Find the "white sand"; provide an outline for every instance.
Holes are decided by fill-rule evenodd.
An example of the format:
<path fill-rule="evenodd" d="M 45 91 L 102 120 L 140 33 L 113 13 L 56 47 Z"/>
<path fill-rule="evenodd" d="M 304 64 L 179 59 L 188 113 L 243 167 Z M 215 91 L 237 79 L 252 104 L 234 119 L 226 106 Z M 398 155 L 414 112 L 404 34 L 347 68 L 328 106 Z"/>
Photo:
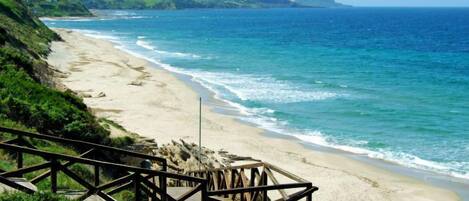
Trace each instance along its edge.
<path fill-rule="evenodd" d="M 48 59 L 49 63 L 67 75 L 59 79 L 64 85 L 72 90 L 93 96 L 84 99 L 85 103 L 96 112 L 98 117 L 106 117 L 119 123 L 127 129 L 146 137 L 155 138 L 160 145 L 181 138 L 190 142 L 197 142 L 198 120 L 198 96 L 191 88 L 167 71 L 150 67 L 146 61 L 114 48 L 112 43 L 103 40 L 87 37 L 75 32 L 61 30 L 57 30 L 66 42 L 54 42 L 52 48 L 53 52 Z M 354 200 L 360 201 L 371 200 L 405 200 L 414 201 L 437 200 L 442 201 L 459 200 L 458 196 L 453 192 L 431 186 L 409 178 L 334 154 L 310 150 L 291 140 L 270 138 L 262 135 L 263 130 L 239 122 L 228 116 L 216 113 L 205 107 L 203 121 L 204 145 L 214 150 L 222 149 L 241 156 L 249 156 L 269 162 L 313 182 L 320 190 L 313 195 L 315 200 L 347 201 Z M 102 91 L 106 97 L 97 98 Z"/>

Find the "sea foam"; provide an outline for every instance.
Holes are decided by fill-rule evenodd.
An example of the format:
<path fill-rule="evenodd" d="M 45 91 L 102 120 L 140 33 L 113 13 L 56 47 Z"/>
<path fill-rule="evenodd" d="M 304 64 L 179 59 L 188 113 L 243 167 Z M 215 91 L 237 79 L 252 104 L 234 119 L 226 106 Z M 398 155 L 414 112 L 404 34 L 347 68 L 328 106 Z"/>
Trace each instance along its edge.
<path fill-rule="evenodd" d="M 371 150 L 361 146 L 367 142 L 350 143 L 352 145 L 336 144 L 334 139 L 320 131 L 296 130 L 289 128 L 287 121 L 281 121 L 271 116 L 276 112 L 268 108 L 249 108 L 235 101 L 232 101 L 226 98 L 226 93 L 230 93 L 236 97 L 241 101 L 252 100 L 257 100 L 284 103 L 307 101 L 321 101 L 348 95 L 325 91 L 304 90 L 293 86 L 289 82 L 280 81 L 268 76 L 245 75 L 225 72 L 211 72 L 196 70 L 189 70 L 172 66 L 159 60 L 141 54 L 134 51 L 130 51 L 127 46 L 121 44 L 116 47 L 133 55 L 147 60 L 169 71 L 187 75 L 192 77 L 192 81 L 197 82 L 214 93 L 216 98 L 224 102 L 231 107 L 237 110 L 241 114 L 237 118 L 254 124 L 259 127 L 275 133 L 294 137 L 304 142 L 332 148 L 366 156 L 372 158 L 393 162 L 408 167 L 426 170 L 464 179 L 469 179 L 468 169 L 469 165 L 467 162 L 457 162 L 445 163 L 426 160 L 410 154 L 383 149 L 375 150 Z M 119 41 L 118 37 L 90 30 L 77 30 L 88 36 L 114 41 Z M 178 55 L 178 53 L 171 53 L 158 50 L 150 43 L 144 42 L 145 36 L 139 36 L 136 44 L 141 47 L 162 54 L 169 54 Z M 316 81 L 316 83 L 324 83 L 321 81 Z"/>

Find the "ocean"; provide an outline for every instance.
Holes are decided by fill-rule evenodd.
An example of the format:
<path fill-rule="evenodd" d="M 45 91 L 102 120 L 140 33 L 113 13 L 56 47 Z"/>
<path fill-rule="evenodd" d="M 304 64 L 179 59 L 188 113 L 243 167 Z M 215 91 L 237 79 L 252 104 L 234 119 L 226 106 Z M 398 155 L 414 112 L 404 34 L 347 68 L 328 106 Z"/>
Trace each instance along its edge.
<path fill-rule="evenodd" d="M 171 71 L 186 75 L 215 94 L 215 98 L 225 102 L 235 109 L 237 118 L 276 133 L 297 138 L 305 143 L 328 147 L 388 161 L 408 167 L 415 168 L 464 179 L 469 179 L 469 8 L 360 8 L 308 9 L 287 9 L 228 9 L 161 11 L 98 11 L 98 18 L 43 19 L 48 26 L 78 30 L 90 36 L 111 40 L 120 48 L 145 58 L 159 66 Z"/>

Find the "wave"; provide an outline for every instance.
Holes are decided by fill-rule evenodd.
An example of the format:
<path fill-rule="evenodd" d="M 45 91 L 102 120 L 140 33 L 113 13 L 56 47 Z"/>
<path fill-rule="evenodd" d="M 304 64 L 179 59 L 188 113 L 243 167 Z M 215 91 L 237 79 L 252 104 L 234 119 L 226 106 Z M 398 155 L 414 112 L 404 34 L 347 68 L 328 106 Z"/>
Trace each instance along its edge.
<path fill-rule="evenodd" d="M 91 17 L 72 17 L 54 18 L 46 17 L 42 17 L 39 19 L 46 22 L 51 21 L 69 21 L 80 22 L 94 21 L 99 20 L 99 18 Z"/>
<path fill-rule="evenodd" d="M 102 39 L 117 43 L 120 42 L 120 38 L 111 34 L 107 33 L 100 32 L 98 31 L 82 29 L 72 29 L 70 30 L 78 32 L 86 36 L 99 39 Z"/>
<path fill-rule="evenodd" d="M 239 93 L 240 89 L 212 81 L 206 81 L 212 78 L 218 78 L 223 79 L 226 73 L 213 73 L 197 71 L 191 71 L 179 68 L 150 59 L 156 64 L 161 66 L 167 70 L 178 73 L 192 76 L 192 81 L 197 82 L 215 94 L 215 98 L 224 102 L 239 112 L 239 119 L 253 124 L 261 128 L 275 133 L 294 137 L 304 142 L 332 148 L 352 153 L 366 156 L 370 158 L 383 160 L 395 163 L 406 167 L 419 169 L 438 173 L 458 178 L 469 179 L 469 171 L 464 171 L 469 167 L 469 163 L 462 162 L 444 163 L 440 163 L 423 159 L 413 155 L 405 153 L 386 150 L 380 150 L 374 151 L 359 146 L 365 146 L 369 142 L 363 141 L 355 141 L 349 142 L 345 145 L 332 142 L 334 141 L 319 131 L 296 131 L 289 129 L 287 121 L 281 121 L 274 117 L 272 117 L 275 111 L 268 108 L 250 108 L 236 102 L 224 98 L 225 94 L 217 88 L 217 85 L 225 87 L 232 93 L 242 96 L 246 94 Z M 327 95 L 322 97 L 313 93 L 309 95 L 297 96 L 288 96 L 284 99 L 274 98 L 269 101 L 282 101 L 282 102 L 306 100 L 311 101 L 318 101 L 341 96 L 340 94 Z M 276 93 L 270 90 L 270 97 L 266 93 L 261 98 L 271 97 L 275 94 L 285 95 L 281 93 Z M 237 76 L 239 82 L 246 82 L 245 76 Z M 254 78 L 253 80 L 264 81 L 267 79 L 258 79 Z M 234 83 L 239 83 L 232 79 L 227 79 Z M 281 86 L 286 87 L 284 83 L 274 87 Z M 294 90 L 293 95 L 300 93 Z M 249 95 L 244 97 L 248 100 Z M 247 84 L 254 84 L 248 81 Z M 269 78 L 270 81 L 276 82 Z"/>
<path fill-rule="evenodd" d="M 458 178 L 469 179 L 469 173 L 463 170 L 469 166 L 469 162 L 453 162 L 447 163 L 431 161 L 420 158 L 414 155 L 401 152 L 397 152 L 383 149 L 377 151 L 373 151 L 365 148 L 354 146 L 342 145 L 331 142 L 333 140 L 328 140 L 329 138 L 324 135 L 319 131 L 314 131 L 312 132 L 308 132 L 305 134 L 293 134 L 293 136 L 302 141 L 309 143 L 316 144 L 321 146 L 328 147 L 348 152 L 366 156 L 370 158 L 378 159 L 387 161 L 395 163 L 406 167 L 424 170 L 438 173 Z"/>
<path fill-rule="evenodd" d="M 162 50 L 159 50 L 149 42 L 144 40 L 142 40 L 146 38 L 145 36 L 137 36 L 138 40 L 136 41 L 136 45 L 142 47 L 147 50 L 150 50 L 164 57 L 168 57 L 187 58 L 198 59 L 203 58 L 200 56 L 195 54 L 176 52 L 170 52 Z"/>
<path fill-rule="evenodd" d="M 259 101 L 273 103 L 289 103 L 313 101 L 320 101 L 335 98 L 347 96 L 347 94 L 339 94 L 334 92 L 309 89 L 299 87 L 294 84 L 287 81 L 281 81 L 271 77 L 255 75 L 219 72 L 193 71 L 189 73 L 201 81 L 200 82 L 205 83 L 208 85 L 214 85 L 219 86 L 229 91 L 242 101 Z"/>
<path fill-rule="evenodd" d="M 137 40 L 136 44 L 139 46 L 144 48 L 148 50 L 155 50 L 156 48 L 150 44 L 150 43 L 140 39 L 138 40 Z"/>
<path fill-rule="evenodd" d="M 194 82 L 198 83 L 214 93 L 214 98 L 224 102 L 230 107 L 239 112 L 238 119 L 252 123 L 261 128 L 276 133 L 294 137 L 304 142 L 332 148 L 373 158 L 392 162 L 407 167 L 430 171 L 458 178 L 469 179 L 469 162 L 457 162 L 445 163 L 426 160 L 410 154 L 389 150 L 379 149 L 374 151 L 363 147 L 369 142 L 363 141 L 352 141 L 345 144 L 335 142 L 335 140 L 319 131 L 299 131 L 291 129 L 286 121 L 281 121 L 274 117 L 275 110 L 267 108 L 253 108 L 247 107 L 239 103 L 228 99 L 226 94 L 230 93 L 242 101 L 250 100 L 280 103 L 286 103 L 306 101 L 321 101 L 348 95 L 324 91 L 307 90 L 296 87 L 285 81 L 280 81 L 268 76 L 248 75 L 241 75 L 232 73 L 220 72 L 210 72 L 195 70 L 189 70 L 180 68 L 164 63 L 159 60 L 145 56 L 130 50 L 125 45 L 119 45 L 115 47 L 135 56 L 145 59 L 169 71 L 190 76 Z M 110 39 L 117 39 L 113 36 L 107 35 L 99 35 L 103 33 L 92 31 L 85 31 L 87 34 L 97 38 Z M 146 49 L 151 50 L 157 48 L 143 42 L 144 36 L 139 36 L 140 42 L 138 45 L 145 48 L 144 45 L 148 45 Z M 316 83 L 324 83 L 321 81 L 316 81 Z"/>

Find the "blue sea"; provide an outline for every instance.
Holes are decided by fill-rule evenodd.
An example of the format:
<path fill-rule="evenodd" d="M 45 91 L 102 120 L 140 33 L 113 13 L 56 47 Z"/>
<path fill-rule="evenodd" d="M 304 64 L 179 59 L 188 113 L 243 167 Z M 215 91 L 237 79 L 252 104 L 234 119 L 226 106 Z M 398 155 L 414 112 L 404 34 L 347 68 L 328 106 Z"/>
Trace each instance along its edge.
<path fill-rule="evenodd" d="M 116 42 L 118 47 L 147 59 L 168 70 L 187 75 L 214 93 L 216 98 L 222 100 L 238 111 L 238 118 L 279 134 L 292 136 L 307 143 L 334 148 L 400 164 L 404 166 L 426 170 L 469 180 L 469 8 L 377 8 L 299 9 L 258 9 L 154 11 L 98 11 L 100 17 L 62 20 L 44 19 L 48 26 L 78 30 L 90 36 L 107 39 Z"/>

